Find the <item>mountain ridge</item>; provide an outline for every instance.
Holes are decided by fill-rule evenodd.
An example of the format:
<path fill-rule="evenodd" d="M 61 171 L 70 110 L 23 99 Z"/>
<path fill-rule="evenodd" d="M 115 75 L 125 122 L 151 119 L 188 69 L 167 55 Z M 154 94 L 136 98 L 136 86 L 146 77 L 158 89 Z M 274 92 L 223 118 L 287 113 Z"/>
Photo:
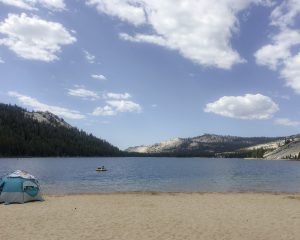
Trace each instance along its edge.
<path fill-rule="evenodd" d="M 125 151 L 129 152 L 150 153 L 159 153 L 182 152 L 197 151 L 216 152 L 214 153 L 225 151 L 234 151 L 248 147 L 258 144 L 268 143 L 269 142 L 283 139 L 285 137 L 243 137 L 226 135 L 208 134 L 204 134 L 199 136 L 188 138 L 174 138 L 160 143 L 156 143 L 151 145 L 144 145 L 127 148 Z"/>
<path fill-rule="evenodd" d="M 300 135 L 285 136 L 277 137 L 243 137 L 226 135 L 208 134 L 205 134 L 190 138 L 173 138 L 163 142 L 150 145 L 144 145 L 127 148 L 125 151 L 132 153 L 159 155 L 182 156 L 199 156 L 222 157 L 245 157 L 263 158 L 265 154 L 269 154 L 273 151 L 287 144 L 287 141 L 291 142 L 300 137 Z M 266 159 L 273 158 L 270 157 Z"/>

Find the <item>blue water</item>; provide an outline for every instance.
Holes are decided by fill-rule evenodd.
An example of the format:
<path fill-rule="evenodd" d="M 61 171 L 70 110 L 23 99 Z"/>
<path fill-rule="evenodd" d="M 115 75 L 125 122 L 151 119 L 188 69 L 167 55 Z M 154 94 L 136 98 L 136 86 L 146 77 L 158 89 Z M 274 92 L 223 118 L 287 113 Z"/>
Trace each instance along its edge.
<path fill-rule="evenodd" d="M 9 159 L 0 159 L 0 177 L 17 169 L 27 170 L 38 178 L 42 186 L 43 192 L 50 193 L 75 193 L 98 192 L 154 191 L 171 192 L 221 192 L 254 191 L 258 192 L 262 191 L 283 192 L 300 192 L 300 162 L 294 161 L 269 161 L 234 159 L 183 158 L 32 158 L 18 159 L 13 158 Z M 109 171 L 97 173 L 95 168 L 104 165 Z"/>

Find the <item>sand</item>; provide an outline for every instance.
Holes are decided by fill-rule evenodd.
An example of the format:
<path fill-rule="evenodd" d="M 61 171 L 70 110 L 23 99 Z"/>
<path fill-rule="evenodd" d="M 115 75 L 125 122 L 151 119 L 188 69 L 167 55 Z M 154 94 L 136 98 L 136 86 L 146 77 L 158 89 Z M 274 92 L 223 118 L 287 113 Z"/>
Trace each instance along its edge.
<path fill-rule="evenodd" d="M 251 239 L 255 240 L 300 239 L 300 194 L 239 193 L 117 193 L 113 194 L 55 195 L 47 195 L 44 202 L 29 203 L 21 205 L 0 205 L 0 240 L 20 239 L 25 240 L 39 239 L 52 240 L 57 239 L 61 240 L 94 239 L 138 240 L 159 239 L 165 240 L 172 239 L 206 240 L 222 239 L 235 240 Z"/>

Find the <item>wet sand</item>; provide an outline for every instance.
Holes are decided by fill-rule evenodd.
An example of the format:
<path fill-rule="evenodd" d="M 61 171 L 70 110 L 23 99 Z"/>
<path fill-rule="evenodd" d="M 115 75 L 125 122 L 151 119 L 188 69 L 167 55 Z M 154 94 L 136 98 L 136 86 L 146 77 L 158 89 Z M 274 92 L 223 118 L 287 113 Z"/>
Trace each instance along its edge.
<path fill-rule="evenodd" d="M 166 240 L 171 239 L 207 240 L 222 239 L 234 240 L 251 239 L 255 240 L 300 239 L 300 194 L 246 193 L 114 193 L 108 194 L 53 195 L 45 195 L 45 202 L 37 202 L 20 205 L 0 205 L 0 239 L 10 240 L 17 239 L 27 240 L 36 239 L 43 239 L 47 240 L 62 239 L 74 240 L 91 239 L 139 240 L 158 239 Z"/>

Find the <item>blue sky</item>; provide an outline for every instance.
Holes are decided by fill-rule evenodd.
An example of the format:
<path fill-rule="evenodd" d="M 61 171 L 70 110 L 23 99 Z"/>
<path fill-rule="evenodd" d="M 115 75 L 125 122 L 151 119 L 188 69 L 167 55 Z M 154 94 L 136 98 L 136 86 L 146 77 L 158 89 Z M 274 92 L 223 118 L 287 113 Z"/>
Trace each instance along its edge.
<path fill-rule="evenodd" d="M 16 104 L 31 110 L 47 110 L 59 115 L 71 124 L 77 127 L 109 141 L 122 149 L 131 146 L 154 143 L 176 137 L 190 137 L 208 133 L 245 136 L 278 136 L 299 133 L 300 123 L 300 47 L 300 0 L 277 1 L 261 0 L 236 0 L 216 1 L 194 0 L 79 0 L 75 1 L 53 0 L 0 0 L 0 102 Z"/>

